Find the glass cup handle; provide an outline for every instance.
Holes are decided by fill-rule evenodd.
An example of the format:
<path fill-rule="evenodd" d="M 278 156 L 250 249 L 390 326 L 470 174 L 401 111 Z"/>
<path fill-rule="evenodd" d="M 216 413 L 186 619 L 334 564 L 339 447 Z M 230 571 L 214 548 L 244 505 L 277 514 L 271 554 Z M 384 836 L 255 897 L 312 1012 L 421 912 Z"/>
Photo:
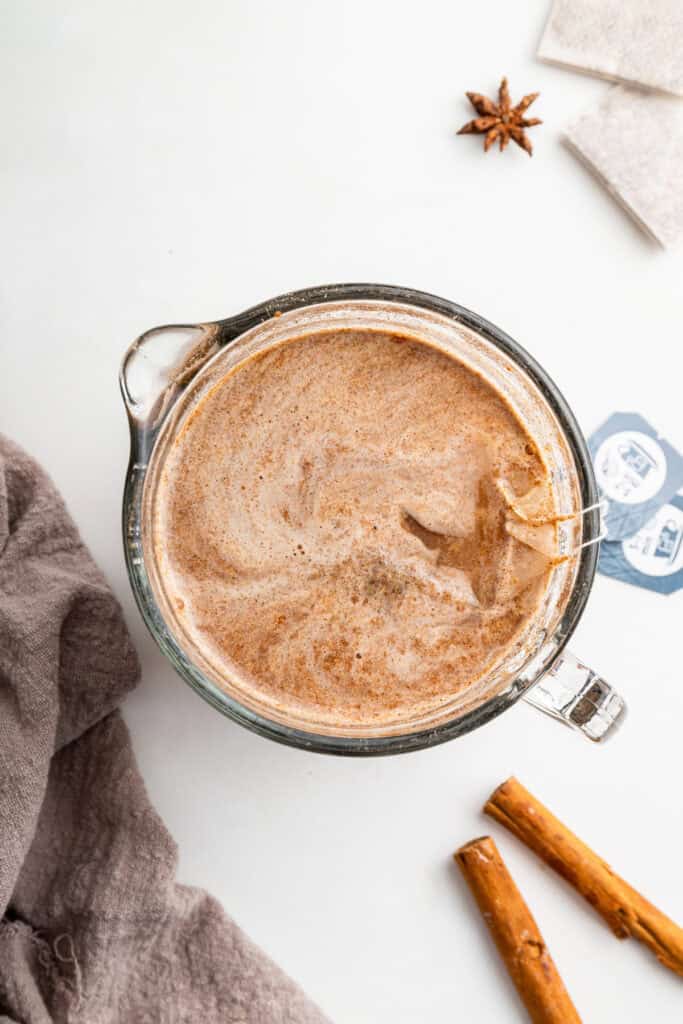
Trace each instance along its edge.
<path fill-rule="evenodd" d="M 568 651 L 564 651 L 540 681 L 524 694 L 524 699 L 536 708 L 581 732 L 594 742 L 602 741 L 612 734 L 624 719 L 626 712 L 626 703 L 609 684 Z"/>

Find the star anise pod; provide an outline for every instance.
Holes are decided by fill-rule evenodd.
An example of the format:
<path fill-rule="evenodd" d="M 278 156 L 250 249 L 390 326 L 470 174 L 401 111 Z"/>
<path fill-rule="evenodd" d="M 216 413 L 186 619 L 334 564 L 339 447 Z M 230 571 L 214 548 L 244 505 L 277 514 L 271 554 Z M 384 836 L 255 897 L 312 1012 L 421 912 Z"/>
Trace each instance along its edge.
<path fill-rule="evenodd" d="M 527 94 L 515 107 L 511 107 L 507 78 L 503 77 L 499 90 L 498 104 L 478 93 L 466 92 L 467 96 L 479 116 L 466 124 L 459 130 L 457 134 L 485 134 L 484 148 L 487 152 L 498 138 L 501 151 L 505 149 L 511 138 L 531 156 L 532 146 L 524 129 L 543 123 L 539 118 L 527 118 L 523 115 L 538 96 L 539 92 Z"/>

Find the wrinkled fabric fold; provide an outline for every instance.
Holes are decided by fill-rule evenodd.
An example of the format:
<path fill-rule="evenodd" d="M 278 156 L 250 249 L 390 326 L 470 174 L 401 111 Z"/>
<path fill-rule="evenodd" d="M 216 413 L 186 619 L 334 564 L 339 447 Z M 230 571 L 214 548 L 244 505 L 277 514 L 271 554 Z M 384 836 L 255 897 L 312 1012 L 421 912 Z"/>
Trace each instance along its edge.
<path fill-rule="evenodd" d="M 149 802 L 117 704 L 138 681 L 139 667 L 118 603 L 85 548 L 56 490 L 41 469 L 15 445 L 0 436 L 0 931 L 0 1024 L 79 1024 L 221 1022 L 227 1024 L 323 1024 L 325 1018 L 292 981 L 256 948 L 207 893 L 175 884 L 177 847 Z"/>

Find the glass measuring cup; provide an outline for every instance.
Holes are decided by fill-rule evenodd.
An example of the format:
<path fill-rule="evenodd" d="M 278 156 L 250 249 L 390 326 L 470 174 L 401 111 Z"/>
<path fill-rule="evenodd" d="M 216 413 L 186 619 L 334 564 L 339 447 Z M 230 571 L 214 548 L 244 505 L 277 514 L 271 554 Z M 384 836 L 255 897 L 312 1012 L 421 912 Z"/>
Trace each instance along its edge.
<path fill-rule="evenodd" d="M 395 753 L 432 745 L 478 727 L 522 698 L 595 740 L 602 740 L 624 715 L 624 703 L 609 685 L 564 648 L 586 604 L 595 571 L 600 527 L 597 493 L 588 451 L 575 420 L 564 399 L 542 368 L 511 338 L 475 314 L 444 299 L 400 287 L 351 284 L 320 287 L 280 296 L 235 316 L 212 323 L 167 326 L 146 331 L 126 352 L 121 371 L 121 386 L 131 429 L 131 455 L 124 493 L 124 542 L 127 565 L 135 597 L 153 637 L 183 678 L 213 706 L 250 729 L 281 742 L 318 751 L 348 754 Z M 500 391 L 545 450 L 562 519 L 559 528 L 560 551 L 541 610 L 517 645 L 465 690 L 418 717 L 372 726 L 356 723 L 338 727 L 286 713 L 241 690 L 237 680 L 220 678 L 179 628 L 167 599 L 151 541 L 150 501 L 166 454 L 183 423 L 204 394 L 228 370 L 259 351 L 306 332 L 345 328 L 381 329 L 418 336 L 457 356 L 483 375 Z"/>

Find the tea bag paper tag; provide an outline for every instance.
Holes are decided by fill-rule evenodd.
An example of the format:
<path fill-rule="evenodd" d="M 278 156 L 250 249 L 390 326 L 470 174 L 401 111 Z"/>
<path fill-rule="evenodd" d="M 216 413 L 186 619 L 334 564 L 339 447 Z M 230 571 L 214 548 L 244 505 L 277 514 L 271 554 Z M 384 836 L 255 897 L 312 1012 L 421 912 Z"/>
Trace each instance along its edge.
<path fill-rule="evenodd" d="M 683 456 L 655 431 L 643 417 L 634 413 L 615 413 L 589 438 L 589 448 L 593 459 L 597 483 L 603 503 L 603 528 L 608 542 L 621 541 L 633 536 L 651 520 L 657 511 L 669 501 L 683 485 Z"/>
<path fill-rule="evenodd" d="M 598 569 L 603 574 L 660 593 L 669 594 L 683 588 L 683 497 L 677 495 L 659 508 L 655 514 L 635 535 L 620 542 L 606 542 L 601 545 Z"/>

